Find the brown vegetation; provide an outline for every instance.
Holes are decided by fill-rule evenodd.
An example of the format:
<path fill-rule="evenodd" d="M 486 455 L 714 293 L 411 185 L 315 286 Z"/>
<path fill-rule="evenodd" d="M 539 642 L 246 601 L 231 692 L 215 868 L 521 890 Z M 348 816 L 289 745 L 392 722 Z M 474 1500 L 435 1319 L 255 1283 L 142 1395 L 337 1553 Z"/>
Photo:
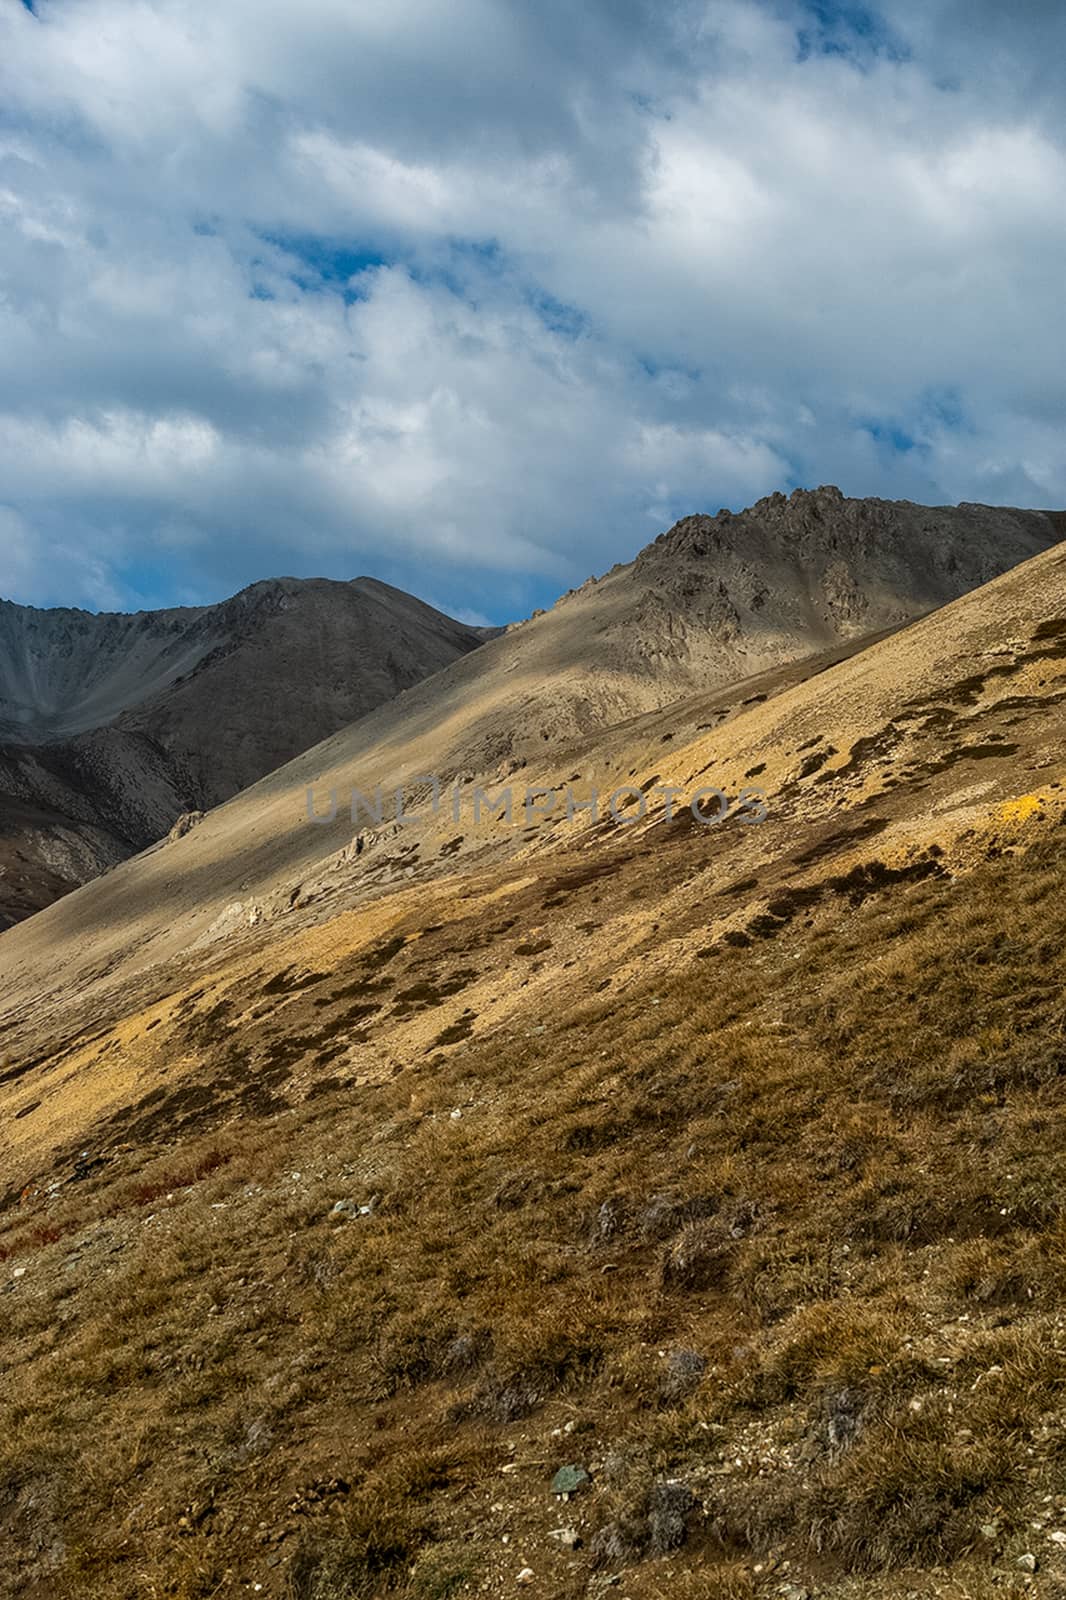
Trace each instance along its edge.
<path fill-rule="evenodd" d="M 1064 1137 L 1066 884 L 1057 831 L 1025 853 L 987 861 L 968 876 L 897 879 L 744 948 L 722 945 L 681 971 L 471 1040 L 357 1093 L 343 1084 L 262 1119 L 167 1134 L 9 1209 L 0 1221 L 0 1362 L 0 1593 L 194 1600 L 259 1591 L 296 1600 L 510 1593 L 527 1565 L 529 1595 L 732 1600 L 764 1594 L 1007 1596 L 1066 1584 L 1063 1425 L 1066 1141 Z M 587 1465 L 593 1482 L 573 1503 L 552 1500 L 551 1475 L 567 1461 Z M 581 1537 L 573 1550 L 548 1537 L 563 1523 Z M 1016 1562 L 1029 1551 L 1039 1559 L 1035 1581 Z"/>

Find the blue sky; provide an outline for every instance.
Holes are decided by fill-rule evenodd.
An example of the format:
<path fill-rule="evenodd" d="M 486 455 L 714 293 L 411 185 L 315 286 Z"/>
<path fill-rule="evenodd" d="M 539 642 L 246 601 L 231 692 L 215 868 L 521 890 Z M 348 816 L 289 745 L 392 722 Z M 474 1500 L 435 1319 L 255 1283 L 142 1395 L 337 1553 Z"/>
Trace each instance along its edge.
<path fill-rule="evenodd" d="M 720 0 L 520 0 L 304 0 L 220 0 L 209 9 L 173 0 L 26 0 L 0 11 L 0 594 L 30 603 L 129 608 L 212 600 L 269 574 L 377 575 L 468 618 L 508 621 L 629 556 L 683 513 L 744 505 L 774 490 L 834 481 L 850 494 L 1066 506 L 1066 354 L 1060 305 L 1066 218 L 1062 61 L 1066 12 L 1042 0 L 1007 8 L 979 0 L 888 0 L 876 5 Z"/>

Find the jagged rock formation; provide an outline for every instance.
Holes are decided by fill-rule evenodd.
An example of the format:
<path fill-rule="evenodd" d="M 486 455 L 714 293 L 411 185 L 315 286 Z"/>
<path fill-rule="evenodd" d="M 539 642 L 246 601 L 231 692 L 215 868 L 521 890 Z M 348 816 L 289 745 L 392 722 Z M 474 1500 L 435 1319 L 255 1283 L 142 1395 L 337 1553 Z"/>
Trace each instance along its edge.
<path fill-rule="evenodd" d="M 603 580 L 642 591 L 637 613 L 652 673 L 663 658 L 675 661 L 683 671 L 721 682 L 796 657 L 798 647 L 822 647 L 898 625 L 977 587 L 1057 541 L 1066 531 L 1056 514 L 967 504 L 933 508 L 907 502 L 846 498 L 834 485 L 766 497 L 744 512 L 685 517 L 641 552 L 634 563 Z M 627 631 L 621 618 L 611 631 Z"/>

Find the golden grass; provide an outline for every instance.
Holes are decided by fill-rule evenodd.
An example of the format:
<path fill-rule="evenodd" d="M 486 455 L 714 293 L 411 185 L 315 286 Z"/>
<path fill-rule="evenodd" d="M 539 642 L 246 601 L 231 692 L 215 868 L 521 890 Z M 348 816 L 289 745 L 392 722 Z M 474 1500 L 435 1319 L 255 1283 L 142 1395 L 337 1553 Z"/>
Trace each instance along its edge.
<path fill-rule="evenodd" d="M 382 1083 L 328 1092 L 270 1118 L 165 1141 L 0 1218 L 1 1298 L 0 1534 L 16 1552 L 0 1570 L 0 1593 L 190 1600 L 262 1590 L 300 1600 L 511 1592 L 520 1567 L 534 1567 L 531 1595 L 582 1596 L 617 1569 L 632 1600 L 746 1600 L 794 1581 L 822 1594 L 927 1592 L 964 1596 L 1021 1594 L 1016 1556 L 1033 1547 L 1054 1579 L 1066 1355 L 1061 1313 L 1066 1274 L 1063 993 L 1066 878 L 1053 841 L 960 878 L 892 887 L 845 916 L 703 961 L 612 1000 L 602 995 L 467 1045 Z M 593 1487 L 569 1505 L 552 1502 L 551 1473 L 568 1460 L 592 1465 Z M 656 1486 L 678 1479 L 694 1496 L 680 1535 L 656 1517 Z M 695 1351 L 706 1367 L 680 1394 L 662 1380 L 671 1350 Z M 330 1216 L 335 1201 L 350 1197 L 375 1209 L 351 1220 Z M 584 1542 L 572 1553 L 546 1536 L 572 1522 Z"/>

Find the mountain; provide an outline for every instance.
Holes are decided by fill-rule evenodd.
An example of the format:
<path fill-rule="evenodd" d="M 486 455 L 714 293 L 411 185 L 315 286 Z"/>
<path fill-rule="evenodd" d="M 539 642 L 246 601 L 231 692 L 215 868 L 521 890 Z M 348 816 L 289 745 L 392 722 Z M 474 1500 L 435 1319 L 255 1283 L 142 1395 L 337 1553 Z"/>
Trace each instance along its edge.
<path fill-rule="evenodd" d="M 452 664 L 207 814 L 204 820 L 0 936 L 0 1371 L 0 1529 L 11 1552 L 0 1594 L 262 1593 L 276 1597 L 509 1593 L 770 1600 L 786 1587 L 836 1600 L 1013 1593 L 1031 1555 L 1049 1592 L 1066 1582 L 1057 1518 L 1063 1383 L 1066 899 L 1066 546 L 1054 546 L 913 622 L 893 620 L 887 599 L 855 636 L 837 619 L 817 650 L 725 684 L 703 684 L 642 710 L 647 678 L 621 658 L 626 630 L 606 638 L 623 716 L 580 727 L 578 635 L 556 679 L 543 668 L 575 608 L 584 616 L 589 678 L 604 656 L 589 590 Z M 347 818 L 348 791 L 404 783 L 414 820 Z M 514 814 L 472 815 L 477 783 L 514 790 Z M 338 795 L 334 823 L 307 820 L 306 789 Z M 448 779 L 435 812 L 426 773 Z"/>
<path fill-rule="evenodd" d="M 0 600 L 0 924 L 17 920 L 163 836 L 181 815 L 215 806 L 308 746 L 481 644 L 483 634 L 380 582 L 362 577 L 349 583 L 285 579 L 256 583 L 220 605 L 124 615 L 35 609 Z"/>
<path fill-rule="evenodd" d="M 1066 534 L 1066 514 L 976 506 L 929 508 L 903 502 L 846 498 L 832 486 L 762 499 L 744 513 L 685 517 L 635 558 L 563 596 L 553 608 L 509 629 L 480 653 L 405 696 L 397 726 L 437 728 L 432 747 L 451 769 L 490 773 L 536 762 L 546 750 L 633 715 L 654 710 L 694 691 L 731 684 L 754 674 L 904 623 L 971 590 L 1055 543 Z M 373 732 L 394 723 L 389 711 Z"/>
<path fill-rule="evenodd" d="M 564 596 L 555 607 L 462 654 L 469 635 L 456 624 L 451 665 L 405 691 L 389 667 L 400 694 L 325 743 L 299 773 L 350 788 L 382 783 L 390 790 L 407 774 L 499 779 L 518 771 L 540 771 L 546 756 L 703 689 L 725 686 L 902 624 L 1053 544 L 1066 529 L 1062 514 L 980 507 L 926 508 L 907 503 L 846 499 L 832 487 L 769 497 L 742 514 L 686 518 L 628 563 Z M 229 796 L 256 771 L 280 766 L 283 741 L 270 733 L 274 694 L 260 693 L 257 683 L 288 684 L 305 672 L 319 694 L 330 683 L 342 694 L 387 653 L 361 649 L 350 677 L 323 665 L 332 652 L 306 643 L 318 630 L 319 587 L 313 586 L 303 609 L 285 607 L 286 590 L 267 585 L 263 599 L 270 622 L 241 632 L 242 648 L 222 655 L 212 650 L 186 679 L 159 684 L 141 707 L 118 710 L 124 648 L 116 646 L 105 677 L 115 714 L 103 753 L 74 744 L 63 760 L 92 761 L 113 777 L 86 785 L 98 805 L 83 821 L 102 835 L 124 807 L 147 814 L 131 847 L 143 847 L 163 834 L 162 820 Z M 228 807 L 199 829 L 201 852 L 221 840 L 221 856 L 195 898 L 193 921 L 200 932 L 231 902 L 266 895 L 273 877 L 301 873 L 338 831 L 307 829 L 295 768 L 235 810 Z M 157 925 L 165 941 L 176 933 L 169 856 L 109 883 L 105 938 L 109 942 L 128 921 L 121 898 L 127 881 L 141 889 L 154 879 Z M 68 781 L 57 798 L 39 773 L 40 750 L 18 756 L 33 765 L 30 799 L 45 795 L 53 809 L 75 816 L 82 783 Z M 289 708 L 291 745 L 336 722 L 314 717 L 295 694 Z M 167 641 L 166 658 L 151 671 L 160 677 L 191 647 Z M 134 756 L 148 738 L 166 750 L 166 764 Z M 259 606 L 237 596 L 229 620 L 258 613 Z M 195 640 L 215 635 L 198 614 L 189 627 Z M 130 853 L 126 823 L 112 857 Z M 134 773 L 135 798 L 127 803 L 126 772 Z M 248 866 L 247 838 L 262 836 Z M 325 593 L 345 595 L 351 586 L 326 586 Z M 249 735 L 254 759 L 243 761 Z"/>

